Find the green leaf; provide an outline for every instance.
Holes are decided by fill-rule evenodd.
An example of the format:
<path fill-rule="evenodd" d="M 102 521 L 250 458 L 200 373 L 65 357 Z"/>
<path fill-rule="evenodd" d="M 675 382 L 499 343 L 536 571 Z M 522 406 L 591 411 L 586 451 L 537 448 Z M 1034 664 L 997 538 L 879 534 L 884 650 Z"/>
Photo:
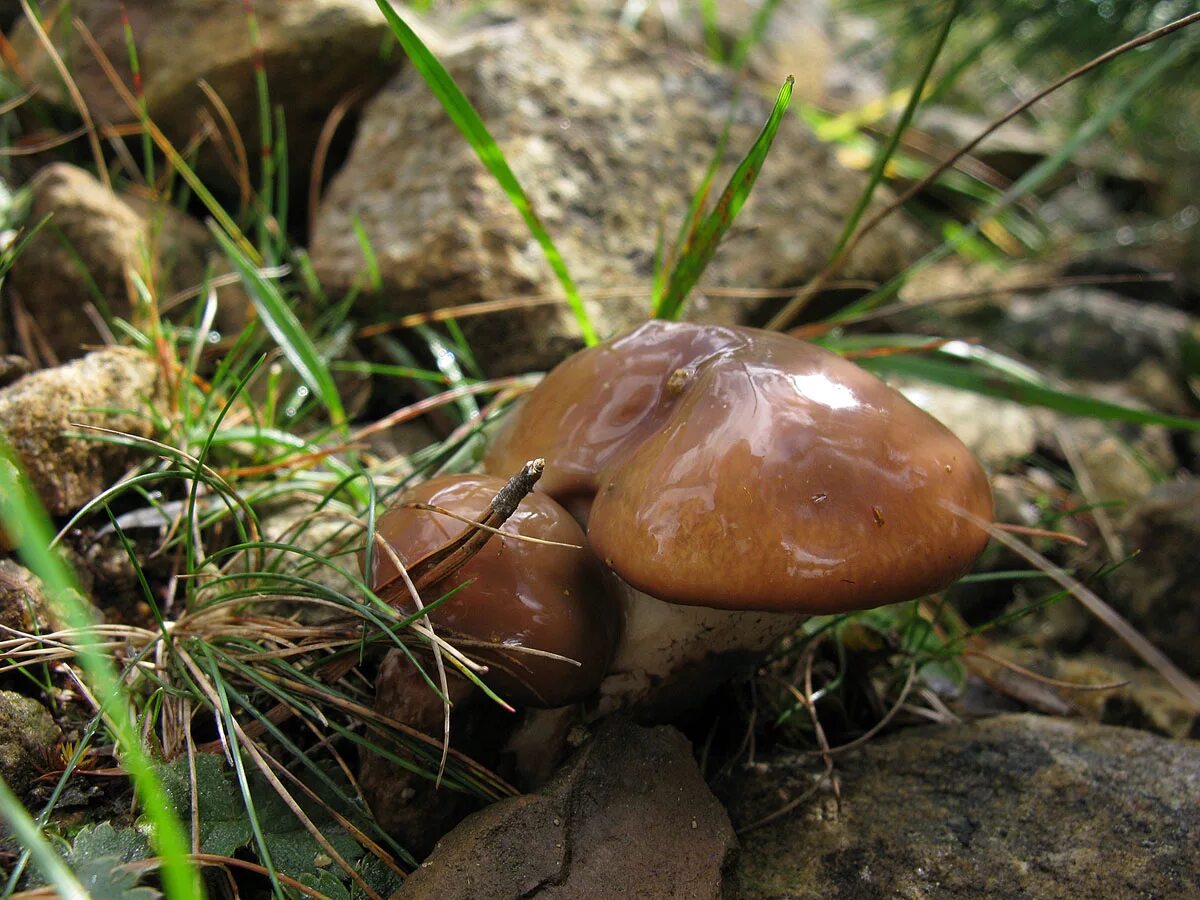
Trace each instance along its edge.
<path fill-rule="evenodd" d="M 389 0 L 376 0 L 392 31 L 413 64 L 449 116 L 504 191 L 512 205 L 521 215 L 540 246 L 562 287 L 575 316 L 582 335 L 588 345 L 596 344 L 598 339 L 580 295 L 561 255 L 535 212 L 529 199 L 482 119 L 446 69 L 395 10 Z"/>
<path fill-rule="evenodd" d="M 88 858 L 113 857 L 124 863 L 147 859 L 150 855 L 150 850 L 146 835 L 132 828 L 115 829 L 111 823 L 106 821 L 93 826 L 85 825 L 76 835 L 72 845 L 70 861 L 74 864 Z"/>
<path fill-rule="evenodd" d="M 200 850 L 216 855 L 231 856 L 250 844 L 254 836 L 243 796 L 233 772 L 219 754 L 197 754 L 195 758 Z M 308 832 L 267 781 L 255 772 L 249 777 L 251 795 L 265 845 L 277 870 L 293 877 L 306 873 L 318 873 L 325 864 L 324 850 Z M 335 822 L 324 808 L 314 804 L 306 812 L 339 853 L 353 861 L 362 855 L 363 849 L 350 834 Z M 159 774 L 174 805 L 183 813 L 191 810 L 191 794 L 187 759 L 182 757 L 159 767 Z M 323 797 L 330 793 L 319 786 L 313 786 L 314 792 Z"/>
<path fill-rule="evenodd" d="M 79 882 L 93 900 L 156 900 L 160 895 L 158 891 L 138 884 L 142 876 L 149 872 L 127 867 L 129 863 L 146 859 L 150 854 L 148 840 L 139 832 L 130 828 L 117 830 L 107 821 L 94 826 L 85 826 L 76 836 L 68 859 Z"/>
<path fill-rule="evenodd" d="M 1144 425 L 1158 425 L 1181 430 L 1200 431 L 1200 420 L 1131 408 L 1029 382 L 995 370 L 985 370 L 978 366 L 925 356 L 899 354 L 857 360 L 862 367 L 877 374 L 891 374 L 924 380 L 989 396 L 1012 400 L 1024 405 L 1048 408 L 1065 414 L 1104 420 L 1121 421 Z"/>
<path fill-rule="evenodd" d="M 789 104 L 795 80 L 789 75 L 778 94 L 768 120 L 748 153 L 735 170 L 713 210 L 701 220 L 691 234 L 672 271 L 664 294 L 654 314 L 660 318 L 677 319 L 682 312 L 685 299 L 697 282 L 715 253 L 720 241 L 732 225 L 749 196 Z"/>
<path fill-rule="evenodd" d="M 199 826 L 199 845 L 202 852 L 223 856 L 232 856 L 251 840 L 252 832 L 240 792 L 221 755 L 204 753 L 194 756 L 196 771 L 197 817 Z M 170 763 L 157 767 L 160 777 L 173 805 L 185 820 L 190 820 L 191 794 L 188 759 L 181 756 Z"/>

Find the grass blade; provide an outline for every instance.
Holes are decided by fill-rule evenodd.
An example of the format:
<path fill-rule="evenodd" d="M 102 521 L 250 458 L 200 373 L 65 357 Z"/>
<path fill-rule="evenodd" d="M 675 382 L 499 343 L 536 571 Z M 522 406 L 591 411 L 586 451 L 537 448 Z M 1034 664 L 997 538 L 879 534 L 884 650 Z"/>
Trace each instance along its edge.
<path fill-rule="evenodd" d="M 924 66 L 913 87 L 907 103 L 886 144 L 881 145 L 873 163 L 868 182 L 854 209 L 847 220 L 830 259 L 836 259 L 852 237 L 878 186 L 882 182 L 887 164 L 895 152 L 915 113 L 925 92 L 925 87 L 934 65 L 944 46 L 952 25 L 961 9 L 961 0 L 954 0 L 939 32 L 926 58 Z"/>
<path fill-rule="evenodd" d="M 795 79 L 789 76 L 780 90 L 768 120 L 748 153 L 735 170 L 714 208 L 696 227 L 688 245 L 677 260 L 669 278 L 666 290 L 656 314 L 660 318 L 677 319 L 682 312 L 685 299 L 697 282 L 715 253 L 721 239 L 732 225 L 748 197 L 777 132 L 790 101 Z"/>
<path fill-rule="evenodd" d="M 219 229 L 209 226 L 211 230 L 240 276 L 266 328 L 293 366 L 304 383 L 324 404 L 334 426 L 345 426 L 346 416 L 334 379 L 327 363 L 310 339 L 306 330 L 274 283 L 263 277 L 238 246 Z"/>
<path fill-rule="evenodd" d="M 1066 165 L 1080 149 L 1108 128 L 1138 97 L 1186 54 L 1190 48 L 1186 42 L 1180 41 L 1169 46 L 1150 60 L 1119 96 L 1082 124 L 1066 142 L 1051 156 L 1043 160 L 1023 175 L 990 206 L 953 238 L 943 243 L 875 291 L 841 310 L 829 319 L 836 321 L 866 312 L 894 297 L 912 276 L 953 253 L 960 246 L 980 233 L 986 225 L 1025 196 L 1039 188 Z"/>
<path fill-rule="evenodd" d="M 591 346 L 599 341 L 576 286 L 561 255 L 533 208 L 526 194 L 497 144 L 479 115 L 445 68 L 395 10 L 388 0 L 376 0 L 393 33 L 415 67 L 478 156 L 483 164 L 496 179 L 514 207 L 519 212 L 542 249 L 561 285 L 586 343 Z"/>
<path fill-rule="evenodd" d="M 985 371 L 977 367 L 934 357 L 899 354 L 862 359 L 858 361 L 861 366 L 877 374 L 890 374 L 919 379 L 988 396 L 1011 400 L 1027 406 L 1043 407 L 1069 415 L 1147 425 L 1159 425 L 1179 430 L 1200 431 L 1200 419 L 1176 416 L 1131 408 L 1085 396 L 1065 392 L 1023 380 L 997 370 Z"/>
<path fill-rule="evenodd" d="M 90 636 L 91 617 L 73 576 L 51 545 L 53 534 L 48 517 L 34 495 L 27 479 L 16 465 L 7 446 L 0 442 L 0 519 L 10 538 L 16 542 L 26 565 L 42 580 L 47 596 L 64 622 L 84 635 L 79 644 L 79 654 L 91 687 L 107 711 L 108 724 L 121 748 L 121 764 L 130 775 L 143 808 L 153 827 L 152 841 L 163 862 L 163 878 L 168 896 L 174 898 L 200 898 L 200 887 L 188 855 L 190 850 L 185 834 L 155 773 L 137 730 L 134 717 L 116 672 Z"/>
<path fill-rule="evenodd" d="M 10 833 L 16 837 L 29 851 L 33 861 L 47 881 L 57 891 L 57 895 L 68 900 L 86 900 L 88 894 L 46 839 L 38 826 L 4 780 L 0 777 L 0 820 L 6 824 Z"/>

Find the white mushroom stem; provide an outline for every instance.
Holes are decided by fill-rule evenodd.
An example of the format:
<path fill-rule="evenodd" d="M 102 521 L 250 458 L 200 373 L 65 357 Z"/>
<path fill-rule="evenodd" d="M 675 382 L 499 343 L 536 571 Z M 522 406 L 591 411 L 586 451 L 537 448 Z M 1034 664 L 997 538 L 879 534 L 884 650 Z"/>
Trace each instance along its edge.
<path fill-rule="evenodd" d="M 609 590 L 621 603 L 624 619 L 616 655 L 599 690 L 599 699 L 592 716 L 596 718 L 624 708 L 656 719 L 701 703 L 712 690 L 732 677 L 749 672 L 775 643 L 798 627 L 809 617 L 805 614 L 768 612 L 736 611 L 672 604 L 649 596 L 611 574 Z"/>

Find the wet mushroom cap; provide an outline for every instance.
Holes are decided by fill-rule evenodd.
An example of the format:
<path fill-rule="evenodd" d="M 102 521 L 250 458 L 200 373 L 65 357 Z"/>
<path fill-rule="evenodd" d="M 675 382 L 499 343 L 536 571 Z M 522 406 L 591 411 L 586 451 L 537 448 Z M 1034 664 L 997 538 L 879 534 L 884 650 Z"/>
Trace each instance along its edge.
<path fill-rule="evenodd" d="M 497 535 L 455 573 L 423 594 L 426 603 L 467 582 L 472 582 L 441 604 L 431 616 L 435 626 L 466 638 L 511 647 L 512 651 L 463 647 L 469 656 L 490 666 L 485 681 L 507 699 L 528 706 L 561 706 L 589 695 L 602 679 L 615 647 L 619 624 L 617 607 L 602 593 L 599 567 L 577 522 L 550 497 L 535 492 L 525 497 L 500 531 L 571 545 L 576 549 L 538 544 Z M 489 475 L 455 475 L 436 477 L 406 492 L 377 522 L 377 531 L 393 548 L 407 567 L 462 534 L 467 525 L 455 518 L 404 504 L 424 503 L 473 519 L 480 517 L 507 480 Z M 376 548 L 369 580 L 377 588 L 398 573 L 389 555 Z M 531 648 L 553 653 L 578 661 L 580 665 L 522 652 L 515 648 Z"/>
<path fill-rule="evenodd" d="M 831 613 L 911 599 L 944 588 L 967 569 L 985 545 L 987 535 L 950 509 L 954 504 L 990 521 L 993 503 L 986 475 L 965 446 L 945 427 L 875 377 L 837 355 L 785 335 L 752 329 L 651 322 L 608 344 L 582 352 L 553 371 L 514 418 L 508 445 L 493 455 L 538 453 L 547 457 L 543 485 L 580 494 L 589 486 L 594 493 L 588 520 L 589 539 L 598 556 L 627 582 L 649 595 L 675 603 L 729 609 Z M 567 426 L 554 440 L 542 440 L 556 407 Z M 575 388 L 591 382 L 590 395 Z"/>

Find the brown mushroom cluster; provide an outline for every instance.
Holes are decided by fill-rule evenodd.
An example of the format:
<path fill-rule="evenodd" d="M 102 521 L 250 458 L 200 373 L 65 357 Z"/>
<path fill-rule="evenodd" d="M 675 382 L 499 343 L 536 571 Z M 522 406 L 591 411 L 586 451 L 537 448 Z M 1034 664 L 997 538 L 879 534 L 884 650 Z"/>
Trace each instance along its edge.
<path fill-rule="evenodd" d="M 580 352 L 556 367 L 509 417 L 484 461 L 488 473 L 509 475 L 535 456 L 545 458 L 545 470 L 518 529 L 537 518 L 551 498 L 578 518 L 602 567 L 579 577 L 556 570 L 574 618 L 589 634 L 563 642 L 515 623 L 508 637 L 485 610 L 484 640 L 522 642 L 578 659 L 581 672 L 603 679 L 585 688 L 537 693 L 547 702 L 600 691 L 600 709 L 632 705 L 659 707 L 699 696 L 715 681 L 762 652 L 806 615 L 862 609 L 918 597 L 949 585 L 970 566 L 986 542 L 986 534 L 954 510 L 959 508 L 990 521 L 993 503 L 986 476 L 973 456 L 946 428 L 878 379 L 835 354 L 785 335 L 752 329 L 652 321 L 618 338 Z M 516 582 L 542 579 L 523 568 L 565 553 L 562 548 L 533 545 L 518 552 L 496 538 L 485 547 L 491 557 L 511 554 L 516 573 L 497 580 L 499 596 L 524 597 Z M 416 550 L 398 548 L 402 558 L 413 558 L 464 527 L 449 518 L 439 524 L 410 525 L 422 534 Z M 444 614 L 465 632 L 465 608 L 488 604 L 533 610 L 531 602 L 472 599 L 465 592 Z M 454 490 L 441 482 L 423 492 L 449 503 Z M 614 613 L 584 610 L 619 602 L 622 622 L 618 638 Z M 606 599 L 594 591 L 599 580 L 607 582 Z M 466 492 L 485 490 L 478 480 Z M 413 521 L 411 509 L 397 518 Z"/>

